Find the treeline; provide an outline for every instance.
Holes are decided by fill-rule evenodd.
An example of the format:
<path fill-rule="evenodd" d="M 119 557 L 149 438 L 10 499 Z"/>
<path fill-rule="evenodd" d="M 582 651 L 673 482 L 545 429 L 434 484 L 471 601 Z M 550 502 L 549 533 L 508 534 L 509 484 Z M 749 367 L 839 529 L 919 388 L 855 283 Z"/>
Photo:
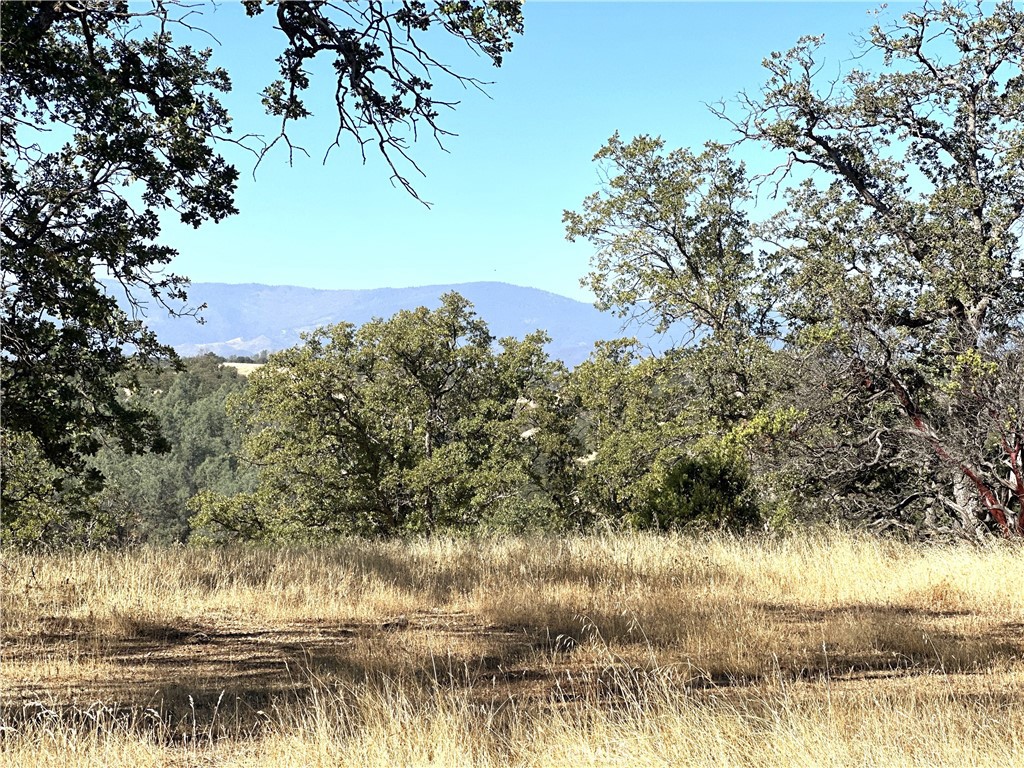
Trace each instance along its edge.
<path fill-rule="evenodd" d="M 273 355 L 246 379 L 215 355 L 188 358 L 178 367 L 143 368 L 124 381 L 122 400 L 152 413 L 166 441 L 160 450 L 139 454 L 103 444 L 82 474 L 63 474 L 48 465 L 28 440 L 5 442 L 4 540 L 28 546 L 70 544 L 181 543 L 191 539 L 306 540 L 353 534 L 375 536 L 474 529 L 583 529 L 598 522 L 665 529 L 691 525 L 744 528 L 785 513 L 780 504 L 766 505 L 751 481 L 750 467 L 738 445 L 715 439 L 681 402 L 694 385 L 678 365 L 643 357 L 634 341 L 602 343 L 591 359 L 572 371 L 546 354 L 544 332 L 497 341 L 463 296 L 448 293 L 434 312 L 421 308 L 361 326 L 341 324 L 312 333 L 303 345 Z"/>
<path fill-rule="evenodd" d="M 123 400 L 152 412 L 166 441 L 162 451 L 136 454 L 105 444 L 89 463 L 91 473 L 62 476 L 31 450 L 31 443 L 5 441 L 4 540 L 29 545 L 252 540 L 322 540 L 345 535 L 377 536 L 474 530 L 581 530 L 597 525 L 662 530 L 780 528 L 810 522 L 860 521 L 926 532 L 976 533 L 976 523 L 999 534 L 999 521 L 980 517 L 968 522 L 942 501 L 943 488 L 957 481 L 939 456 L 887 449 L 881 428 L 868 432 L 855 420 L 869 417 L 873 397 L 837 387 L 834 356 L 762 343 L 722 347 L 712 333 L 696 345 L 651 358 L 631 339 L 600 343 L 586 362 L 571 370 L 547 355 L 545 333 L 496 340 L 465 298 L 451 292 L 436 310 L 421 308 L 357 327 L 344 323 L 311 333 L 302 345 L 272 355 L 246 379 L 214 354 L 187 359 L 180 366 L 141 370 L 122 391 Z M 889 408 L 890 430 L 897 430 L 903 415 Z M 102 489 L 88 479 L 103 474 Z"/>
<path fill-rule="evenodd" d="M 434 312 L 421 308 L 361 326 L 340 324 L 315 333 L 303 345 L 271 356 L 268 364 L 251 375 L 248 386 L 232 405 L 241 430 L 244 462 L 258 469 L 256 488 L 244 494 L 203 491 L 195 501 L 194 529 L 206 538 L 290 539 L 352 534 L 373 536 L 474 528 L 582 528 L 599 520 L 644 527 L 671 528 L 695 523 L 741 528 L 759 522 L 761 511 L 741 451 L 709 437 L 696 438 L 702 427 L 678 407 L 680 388 L 687 385 L 675 372 L 652 360 L 641 361 L 630 343 L 607 344 L 573 372 L 546 356 L 544 333 L 496 341 L 465 299 L 452 292 Z"/>
<path fill-rule="evenodd" d="M 496 342 L 462 297 L 447 295 L 439 309 L 407 311 L 357 328 L 342 325 L 317 331 L 299 347 L 271 356 L 246 384 L 213 363 L 190 363 L 185 374 L 137 372 L 162 349 L 143 325 L 79 285 L 81 275 L 96 288 L 92 257 L 58 274 L 77 280 L 55 291 L 43 266 L 68 249 L 20 234 L 23 275 L 11 284 L 39 286 L 37 305 L 17 291 L 4 292 L 3 526 L 6 540 L 53 542 L 129 538 L 287 539 L 465 529 L 480 526 L 579 528 L 601 523 L 654 528 L 781 526 L 804 520 L 854 520 L 881 528 L 978 538 L 1024 538 L 1024 116 L 1024 13 L 1011 1 L 988 7 L 946 1 L 927 5 L 863 36 L 855 68 L 837 80 L 824 80 L 822 38 L 809 36 L 765 59 L 765 86 L 720 110 L 730 142 L 672 150 L 657 136 L 613 137 L 595 154 L 602 186 L 563 218 L 568 238 L 594 247 L 588 283 L 602 308 L 683 330 L 678 349 L 652 359 L 627 340 L 606 342 L 572 372 L 546 355 L 543 334 Z M 779 163 L 768 174 L 752 175 L 732 150 L 736 143 L 760 147 Z M 86 323 L 63 321 L 47 302 L 53 297 L 77 297 L 69 312 L 90 309 Z M 754 218 L 765 194 L 782 201 L 779 210 Z M 181 297 L 179 278 L 149 287 Z M 34 232 L 41 206 L 19 213 Z M 113 440 L 138 459 L 121 459 L 104 440 Z M 122 354 L 129 342 L 142 354 L 132 362 Z"/>

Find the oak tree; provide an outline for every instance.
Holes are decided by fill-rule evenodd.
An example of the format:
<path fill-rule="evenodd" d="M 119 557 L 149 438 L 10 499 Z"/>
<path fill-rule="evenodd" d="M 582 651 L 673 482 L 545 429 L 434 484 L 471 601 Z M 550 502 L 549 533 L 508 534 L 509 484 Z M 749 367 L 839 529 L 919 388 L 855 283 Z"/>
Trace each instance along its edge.
<path fill-rule="evenodd" d="M 270 356 L 268 363 L 250 376 L 248 387 L 233 406 L 243 433 L 243 458 L 258 470 L 258 484 L 254 492 L 232 496 L 204 493 L 194 502 L 198 513 L 193 523 L 211 538 L 230 537 L 264 539 L 326 537 L 343 534 L 378 536 L 407 532 L 465 528 L 483 522 L 497 503 L 546 492 L 545 480 L 537 468 L 535 434 L 523 428 L 537 398 L 550 391 L 560 368 L 546 358 L 542 333 L 521 340 L 504 339 L 497 353 L 486 325 L 462 296 L 449 292 L 436 310 L 405 310 L 388 319 L 376 319 L 358 328 L 344 323 L 315 331 L 299 346 Z"/>
<path fill-rule="evenodd" d="M 726 418 L 735 433 L 774 441 L 787 436 L 819 501 L 861 499 L 880 519 L 922 519 L 933 528 L 947 525 L 971 535 L 1024 535 L 1024 410 L 1021 406 L 1021 351 L 1024 340 L 1024 252 L 1019 241 L 1024 202 L 1024 14 L 1011 2 L 998 3 L 988 12 L 980 5 L 945 2 L 905 14 L 895 25 L 874 27 L 863 41 L 853 69 L 839 79 L 828 79 L 821 60 L 822 37 L 805 37 L 791 50 L 765 59 L 770 79 L 756 95 L 740 94 L 739 117 L 718 109 L 740 134 L 740 142 L 757 143 L 779 152 L 780 162 L 755 188 L 782 194 L 786 206 L 768 221 L 750 221 L 752 184 L 722 146 L 665 152 L 662 141 L 643 136 L 627 143 L 614 136 L 595 158 L 610 165 L 605 187 L 584 201 L 582 213 L 565 213 L 569 238 L 584 237 L 598 246 L 591 283 L 604 304 L 653 314 L 661 325 L 683 320 L 692 337 L 687 343 L 707 391 L 728 393 L 707 414 Z"/>
<path fill-rule="evenodd" d="M 1019 237 L 1024 207 L 1024 13 L 1012 2 L 997 3 L 988 13 L 982 5 L 945 2 L 910 12 L 892 26 L 876 25 L 863 41 L 856 66 L 839 79 L 826 79 L 820 63 L 821 38 L 803 38 L 793 49 L 765 60 L 770 77 L 758 96 L 741 96 L 742 115 L 732 121 L 745 140 L 760 142 L 785 154 L 774 182 L 782 183 L 800 168 L 807 177 L 785 190 L 786 209 L 761 230 L 792 266 L 783 311 L 790 323 L 792 343 L 814 347 L 835 363 L 836 386 L 865 402 L 863 442 L 918 447 L 919 462 L 935 464 L 942 477 L 929 489 L 905 488 L 905 497 L 921 492 L 946 509 L 957 526 L 970 533 L 988 529 L 1006 535 L 1024 535 L 1024 414 L 1020 407 L 1020 352 L 1024 334 L 1024 258 Z"/>

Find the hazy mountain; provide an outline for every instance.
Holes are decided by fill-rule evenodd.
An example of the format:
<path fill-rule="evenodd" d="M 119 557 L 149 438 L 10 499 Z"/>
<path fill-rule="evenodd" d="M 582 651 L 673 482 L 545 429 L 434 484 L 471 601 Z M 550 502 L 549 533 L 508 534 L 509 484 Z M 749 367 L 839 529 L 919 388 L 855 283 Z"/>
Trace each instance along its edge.
<path fill-rule="evenodd" d="M 549 353 L 573 366 L 588 357 L 596 341 L 635 335 L 659 350 L 667 344 L 647 329 L 631 326 L 623 330 L 622 321 L 585 303 L 537 289 L 495 282 L 474 283 L 393 289 L 331 290 L 251 284 L 194 283 L 189 290 L 190 303 L 208 305 L 202 313 L 205 323 L 200 325 L 190 318 L 171 318 L 153 311 L 146 321 L 160 339 L 185 356 L 211 352 L 224 356 L 257 354 L 263 350 L 275 351 L 300 343 L 300 334 L 324 325 L 345 321 L 359 325 L 375 317 L 389 317 L 399 310 L 424 306 L 437 308 L 441 294 L 455 290 L 472 302 L 478 315 L 484 319 L 495 337 L 511 336 L 520 337 L 537 329 L 545 329 L 552 338 Z"/>

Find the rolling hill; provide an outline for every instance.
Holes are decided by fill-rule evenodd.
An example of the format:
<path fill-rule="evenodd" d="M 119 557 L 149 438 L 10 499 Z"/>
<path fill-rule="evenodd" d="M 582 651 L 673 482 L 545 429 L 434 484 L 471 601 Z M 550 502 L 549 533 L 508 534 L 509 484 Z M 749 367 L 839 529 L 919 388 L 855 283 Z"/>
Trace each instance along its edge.
<path fill-rule="evenodd" d="M 207 304 L 202 313 L 205 323 L 200 324 L 189 318 L 173 318 L 153 311 L 146 321 L 162 341 L 186 356 L 211 352 L 224 356 L 257 354 L 264 350 L 275 351 L 299 344 L 301 333 L 344 320 L 359 325 L 375 317 L 388 317 L 400 310 L 422 306 L 437 307 L 442 293 L 455 290 L 472 302 L 478 315 L 484 319 L 495 337 L 514 336 L 519 338 L 537 329 L 546 330 L 552 339 L 548 352 L 572 367 L 588 357 L 596 341 L 635 335 L 657 351 L 669 345 L 666 339 L 637 324 L 623 326 L 623 321 L 586 303 L 537 289 L 495 282 L 479 282 L 467 284 L 357 290 L 323 290 L 299 287 L 250 284 L 194 283 L 189 290 L 190 304 Z"/>

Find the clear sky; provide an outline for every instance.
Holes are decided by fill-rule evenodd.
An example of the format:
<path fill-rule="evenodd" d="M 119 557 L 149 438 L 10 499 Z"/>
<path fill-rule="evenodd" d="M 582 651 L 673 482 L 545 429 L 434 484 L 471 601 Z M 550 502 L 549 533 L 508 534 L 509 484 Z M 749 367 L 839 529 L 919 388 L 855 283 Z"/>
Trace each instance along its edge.
<path fill-rule="evenodd" d="M 447 155 L 423 140 L 412 153 L 427 175 L 413 180 L 421 196 L 433 204 L 429 210 L 390 183 L 388 170 L 375 156 L 362 166 L 355 143 L 345 142 L 321 163 L 336 128 L 329 107 L 310 98 L 315 115 L 297 133 L 312 156 L 298 156 L 290 168 L 284 149 L 269 156 L 254 173 L 252 158 L 230 153 L 242 173 L 237 196 L 238 216 L 194 230 L 168 221 L 164 240 L 182 252 L 172 269 L 196 282 L 266 283 L 325 288 L 374 288 L 494 280 L 535 287 L 584 300 L 591 298 L 578 282 L 588 269 L 590 245 L 566 243 L 560 215 L 598 187 L 592 156 L 616 129 L 626 138 L 642 133 L 663 136 L 670 146 L 698 146 L 709 139 L 729 140 L 728 127 L 711 115 L 704 104 L 734 97 L 739 90 L 756 91 L 765 80 L 760 61 L 773 50 L 787 50 L 801 35 L 825 33 L 830 55 L 825 68 L 838 73 L 851 56 L 855 34 L 868 30 L 878 5 L 850 2 L 650 3 L 526 2 L 525 31 L 499 70 L 486 66 L 483 58 L 469 58 L 456 46 L 432 50 L 441 59 L 493 83 L 487 89 L 489 96 L 439 80 L 435 94 L 462 100 L 456 111 L 442 116 L 444 126 L 460 135 L 446 139 Z M 233 3 L 205 6 L 197 23 L 215 33 L 214 60 L 230 71 L 235 89 L 223 99 L 235 118 L 235 132 L 275 133 L 275 121 L 262 115 L 258 92 L 273 78 L 282 36 L 272 29 L 272 14 L 247 20 Z M 321 77 L 313 86 L 329 97 L 331 82 Z M 915 7 L 908 3 L 891 3 L 888 15 Z M 750 164 L 765 160 L 754 147 L 747 149 Z"/>

